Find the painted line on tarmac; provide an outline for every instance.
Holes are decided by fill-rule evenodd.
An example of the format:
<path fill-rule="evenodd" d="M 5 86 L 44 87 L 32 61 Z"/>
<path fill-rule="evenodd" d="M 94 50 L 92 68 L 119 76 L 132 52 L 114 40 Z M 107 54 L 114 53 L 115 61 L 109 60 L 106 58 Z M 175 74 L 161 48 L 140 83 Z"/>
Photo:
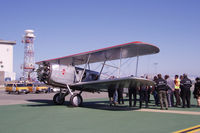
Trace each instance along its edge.
<path fill-rule="evenodd" d="M 169 110 L 163 110 L 149 109 L 141 109 L 136 111 L 147 112 L 153 112 L 166 113 L 180 114 L 193 115 L 200 115 L 200 112 L 187 111 L 183 111 Z"/>
<path fill-rule="evenodd" d="M 196 125 L 198 126 L 195 126 L 181 130 L 174 132 L 172 133 L 198 133 L 199 130 L 200 132 L 200 125 Z"/>

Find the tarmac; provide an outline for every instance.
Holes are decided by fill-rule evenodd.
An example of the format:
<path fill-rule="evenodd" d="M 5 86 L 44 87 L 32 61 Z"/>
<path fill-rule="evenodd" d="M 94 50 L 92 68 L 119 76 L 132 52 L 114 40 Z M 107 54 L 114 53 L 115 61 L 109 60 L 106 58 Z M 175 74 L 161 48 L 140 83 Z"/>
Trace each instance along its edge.
<path fill-rule="evenodd" d="M 34 94 L 36 93 L 23 94 L 23 93 L 19 95 L 13 93 L 9 94 L 8 94 L 3 90 L 5 89 L 0 89 L 0 105 L 10 105 L 21 104 L 34 103 L 34 100 L 48 100 L 52 101 L 53 97 L 56 94 L 54 93 L 42 93 Z M 87 99 L 100 98 L 106 98 L 108 94 L 106 93 L 82 93 L 82 95 L 83 99 Z M 69 97 L 66 97 L 66 100 L 69 100 Z"/>
<path fill-rule="evenodd" d="M 159 107 L 155 106 L 152 100 L 148 108 L 139 109 L 137 104 L 137 107 L 128 108 L 128 99 L 125 99 L 125 105 L 118 105 L 115 107 L 110 107 L 108 102 L 107 93 L 93 93 L 84 93 L 82 94 L 84 101 L 83 105 L 80 107 L 72 108 L 67 100 L 64 105 L 58 106 L 53 104 L 52 99 L 55 93 L 27 94 L 15 95 L 17 94 L 8 94 L 2 90 L 0 90 L 0 133 L 61 133 L 65 132 L 72 133 L 109 133 L 113 132 L 118 133 L 158 133 L 185 132 L 199 132 L 200 126 L 200 108 L 196 108 L 196 101 L 192 99 L 192 108 L 169 108 L 169 110 L 159 110 Z M 67 96 L 66 100 L 70 99 Z M 190 129 L 188 130 L 182 130 L 184 129 Z"/>

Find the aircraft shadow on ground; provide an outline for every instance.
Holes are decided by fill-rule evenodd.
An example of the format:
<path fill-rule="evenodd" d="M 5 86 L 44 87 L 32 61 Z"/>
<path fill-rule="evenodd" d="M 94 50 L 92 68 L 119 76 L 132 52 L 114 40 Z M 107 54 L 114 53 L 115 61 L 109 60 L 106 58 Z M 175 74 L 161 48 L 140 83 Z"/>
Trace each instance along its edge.
<path fill-rule="evenodd" d="M 28 102 L 32 102 L 31 104 L 27 104 L 27 106 L 30 106 L 30 107 L 39 107 L 39 106 L 55 106 L 55 105 L 52 100 L 44 100 L 44 99 L 34 99 L 34 100 L 31 99 L 31 100 L 27 100 Z M 34 103 L 32 104 L 32 103 Z"/>
<path fill-rule="evenodd" d="M 126 105 L 120 104 L 116 106 L 110 106 L 108 101 L 103 101 L 99 100 L 101 101 L 84 101 L 81 107 L 80 108 L 96 109 L 99 110 L 116 111 L 124 111 L 139 110 L 140 108 L 139 109 L 138 105 L 135 107 L 129 107 L 127 104 L 127 100 L 125 100 Z M 73 108 L 73 107 L 70 103 L 69 101 L 64 101 L 66 102 L 62 105 L 55 105 L 52 100 L 37 99 L 35 100 L 28 100 L 29 102 L 33 102 L 33 104 L 28 104 L 25 106 L 32 107 L 37 107 L 54 106 L 67 106 L 69 108 Z M 150 103 L 148 109 L 159 109 L 160 107 L 161 106 L 156 106 L 151 103 L 151 105 Z M 197 106 L 195 105 L 191 105 L 191 108 L 197 108 Z M 182 108 L 180 105 L 179 107 L 175 107 L 178 108 Z M 145 108 L 144 106 L 141 108 Z"/>
<path fill-rule="evenodd" d="M 140 108 L 136 107 L 130 107 L 127 105 L 122 105 L 122 104 L 114 106 L 110 106 L 108 101 L 84 101 L 81 107 L 80 108 L 96 109 L 99 110 L 116 111 L 126 111 L 137 110 Z M 45 100 L 41 99 L 37 99 L 35 100 L 26 100 L 29 102 L 33 102 L 33 104 L 28 104 L 25 106 L 32 107 L 37 107 L 54 106 L 66 106 L 70 108 L 74 107 L 69 103 L 71 102 L 67 101 L 63 104 L 65 105 L 55 105 L 52 100 Z"/>
<path fill-rule="evenodd" d="M 130 107 L 129 106 L 120 104 L 121 105 L 111 106 L 110 107 L 109 102 L 103 101 L 92 101 L 88 102 L 84 102 L 82 106 L 80 107 L 84 108 L 93 109 L 101 110 L 114 111 L 126 111 L 137 110 L 140 108 L 136 108 Z"/>
<path fill-rule="evenodd" d="M 128 104 L 129 100 L 128 99 L 124 99 L 125 104 L 119 104 L 116 106 L 110 106 L 108 101 L 96 101 L 84 102 L 82 108 L 98 109 L 101 110 L 117 111 L 125 111 L 138 110 L 140 109 L 138 104 L 139 104 L 139 99 L 137 99 L 137 104 L 138 102 L 137 106 L 135 107 L 129 107 Z M 158 107 L 154 105 L 151 104 L 148 108 L 149 109 L 158 109 Z M 144 102 L 142 108 L 146 108 L 144 106 Z"/>

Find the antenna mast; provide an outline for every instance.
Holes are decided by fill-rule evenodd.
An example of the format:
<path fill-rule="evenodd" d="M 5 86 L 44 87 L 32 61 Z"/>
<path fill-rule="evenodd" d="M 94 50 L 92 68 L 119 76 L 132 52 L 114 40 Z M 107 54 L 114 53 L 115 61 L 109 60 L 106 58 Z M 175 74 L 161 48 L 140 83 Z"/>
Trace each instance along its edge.
<path fill-rule="evenodd" d="M 34 30 L 25 30 L 25 34 L 23 38 L 22 43 L 24 43 L 24 57 L 23 72 L 24 80 L 29 80 L 29 81 L 33 80 L 34 77 L 30 75 L 32 74 L 31 73 L 34 71 L 35 67 L 34 51 L 34 40 L 35 36 L 34 34 Z"/>

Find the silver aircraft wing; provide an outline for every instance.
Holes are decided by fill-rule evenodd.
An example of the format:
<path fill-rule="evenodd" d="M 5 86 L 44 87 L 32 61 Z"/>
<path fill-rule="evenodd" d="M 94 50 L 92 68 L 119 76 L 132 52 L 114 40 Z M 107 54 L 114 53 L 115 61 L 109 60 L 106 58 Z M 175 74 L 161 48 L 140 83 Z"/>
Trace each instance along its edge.
<path fill-rule="evenodd" d="M 114 85 L 116 89 L 121 87 L 124 88 L 135 87 L 139 85 L 155 86 L 153 85 L 155 85 L 154 81 L 148 80 L 143 78 L 129 77 L 125 77 L 123 78 L 109 79 L 93 81 L 88 82 L 84 82 L 73 84 L 70 85 L 70 88 L 74 90 L 77 90 L 91 92 L 107 92 L 109 88 L 109 87 Z"/>
<path fill-rule="evenodd" d="M 47 62 L 55 64 L 70 65 L 81 65 L 86 63 L 88 59 L 89 55 L 90 57 L 89 63 L 93 63 L 106 61 L 115 60 L 122 58 L 127 58 L 139 56 L 154 54 L 158 53 L 160 51 L 159 48 L 153 45 L 146 43 L 138 41 L 134 41 L 136 42 L 132 42 L 114 46 L 109 47 L 95 50 L 90 51 L 72 55 L 62 57 L 58 58 L 51 59 L 38 62 L 35 64 L 42 64 L 42 62 Z"/>

